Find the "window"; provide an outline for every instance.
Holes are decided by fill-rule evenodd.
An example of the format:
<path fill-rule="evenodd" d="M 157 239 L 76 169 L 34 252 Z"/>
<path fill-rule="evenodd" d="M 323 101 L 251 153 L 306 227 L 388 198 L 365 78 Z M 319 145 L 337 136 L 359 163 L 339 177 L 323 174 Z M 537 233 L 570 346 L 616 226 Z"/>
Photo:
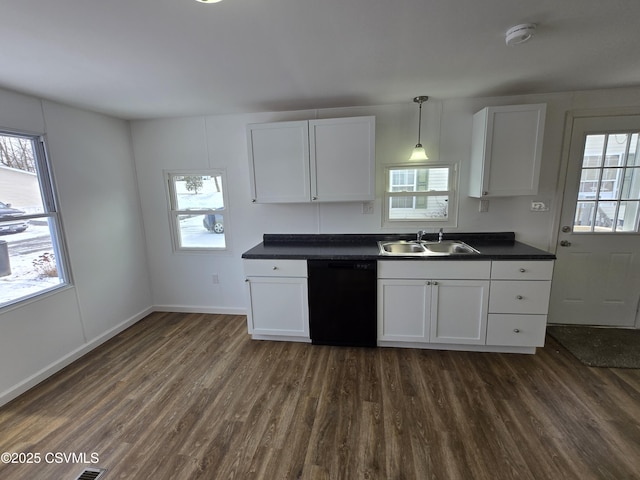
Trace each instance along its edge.
<path fill-rule="evenodd" d="M 639 136 L 638 132 L 588 134 L 586 137 L 581 172 L 578 198 L 574 220 L 573 232 L 638 232 L 640 215 L 640 171 Z"/>
<path fill-rule="evenodd" d="M 170 207 L 170 218 L 172 226 L 172 237 L 175 250 L 224 250 L 226 246 L 225 230 L 228 223 L 228 217 L 226 207 L 226 181 L 224 171 L 220 170 L 202 172 L 166 172 Z"/>
<path fill-rule="evenodd" d="M 41 137 L 0 131 L 0 308 L 64 286 L 68 284 L 66 256 L 62 243 L 59 216 L 43 141 Z"/>
<path fill-rule="evenodd" d="M 387 167 L 386 171 L 385 206 L 385 223 L 406 222 L 413 222 L 417 224 L 431 222 L 441 225 L 451 225 L 455 224 L 454 192 L 455 168 L 449 165 L 412 165 L 400 165 Z"/>

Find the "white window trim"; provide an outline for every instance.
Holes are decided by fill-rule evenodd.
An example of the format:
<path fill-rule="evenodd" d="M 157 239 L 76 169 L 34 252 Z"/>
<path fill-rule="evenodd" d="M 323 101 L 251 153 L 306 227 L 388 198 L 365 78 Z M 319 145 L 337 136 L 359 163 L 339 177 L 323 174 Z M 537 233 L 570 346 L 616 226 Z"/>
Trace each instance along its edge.
<path fill-rule="evenodd" d="M 403 227 L 415 228 L 424 227 L 431 227 L 435 228 L 446 227 L 457 227 L 458 205 L 458 192 L 457 188 L 458 170 L 457 164 L 437 163 L 399 163 L 397 164 L 387 164 L 384 168 L 384 177 L 385 181 L 383 198 L 382 203 L 382 225 L 384 228 Z M 390 192 L 390 170 L 403 169 L 419 169 L 422 168 L 449 168 L 449 189 L 444 191 L 410 192 Z M 448 217 L 441 219 L 426 219 L 422 220 L 410 219 L 389 219 L 389 209 L 390 199 L 394 197 L 413 196 L 423 197 L 432 196 L 441 196 L 448 195 Z"/>
<path fill-rule="evenodd" d="M 41 134 L 5 129 L 0 129 L 0 135 L 19 137 L 31 140 L 33 143 L 37 176 L 43 204 L 43 212 L 38 214 L 22 215 L 18 218 L 26 220 L 45 218 L 51 225 L 51 238 L 52 246 L 56 259 L 56 264 L 60 284 L 44 288 L 37 292 L 18 297 L 0 306 L 0 312 L 5 312 L 69 288 L 73 286 L 71 271 L 62 220 L 57 197 L 57 189 L 48 154 L 45 135 Z"/>
<path fill-rule="evenodd" d="M 180 170 L 165 170 L 164 175 L 167 198 L 172 247 L 174 253 L 203 253 L 226 252 L 229 250 L 229 227 L 228 186 L 226 169 L 220 168 L 212 169 Z M 223 186 L 222 190 L 224 207 L 220 209 L 184 210 L 179 210 L 175 208 L 177 199 L 172 178 L 176 176 L 221 176 Z M 187 247 L 181 246 L 179 226 L 178 219 L 180 215 L 206 215 L 209 214 L 222 214 L 224 217 L 224 229 L 225 247 Z"/>

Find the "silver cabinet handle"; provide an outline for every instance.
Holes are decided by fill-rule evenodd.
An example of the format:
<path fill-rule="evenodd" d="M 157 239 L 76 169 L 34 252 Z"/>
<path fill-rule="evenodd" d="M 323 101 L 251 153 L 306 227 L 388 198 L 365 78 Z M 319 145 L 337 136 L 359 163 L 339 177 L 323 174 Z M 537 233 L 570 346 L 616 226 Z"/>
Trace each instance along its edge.
<path fill-rule="evenodd" d="M 520 331 L 520 330 L 516 328 L 512 331 L 514 331 L 514 333 L 519 333 Z"/>
<path fill-rule="evenodd" d="M 316 196 L 312 197 L 312 201 L 313 199 L 314 201 L 318 199 L 318 198 L 319 197 Z"/>
<path fill-rule="evenodd" d="M 525 273 L 526 271 L 526 269 L 525 268 L 521 268 L 518 270 L 522 273 Z"/>
<path fill-rule="evenodd" d="M 432 282 L 431 281 L 427 281 L 426 284 L 427 286 L 428 284 L 428 286 L 432 284 Z"/>
<path fill-rule="evenodd" d="M 273 266 L 272 269 L 273 270 L 278 270 L 278 267 L 277 266 Z"/>
<path fill-rule="evenodd" d="M 518 295 L 515 297 L 519 300 L 523 300 L 524 297 L 522 295 Z"/>
<path fill-rule="evenodd" d="M 571 242 L 570 242 L 566 240 L 563 240 L 560 242 L 560 246 L 565 247 L 567 247 L 571 246 Z"/>
<path fill-rule="evenodd" d="M 439 282 L 435 281 L 431 284 L 436 285 L 438 285 L 438 283 Z"/>

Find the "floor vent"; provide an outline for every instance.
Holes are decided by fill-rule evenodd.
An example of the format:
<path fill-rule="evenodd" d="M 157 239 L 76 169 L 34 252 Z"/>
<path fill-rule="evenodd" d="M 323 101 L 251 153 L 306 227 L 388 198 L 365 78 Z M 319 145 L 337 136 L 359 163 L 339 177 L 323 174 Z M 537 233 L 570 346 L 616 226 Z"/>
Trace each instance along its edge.
<path fill-rule="evenodd" d="M 102 477 L 106 470 L 107 469 L 95 468 L 87 468 L 74 480 L 96 480 Z"/>

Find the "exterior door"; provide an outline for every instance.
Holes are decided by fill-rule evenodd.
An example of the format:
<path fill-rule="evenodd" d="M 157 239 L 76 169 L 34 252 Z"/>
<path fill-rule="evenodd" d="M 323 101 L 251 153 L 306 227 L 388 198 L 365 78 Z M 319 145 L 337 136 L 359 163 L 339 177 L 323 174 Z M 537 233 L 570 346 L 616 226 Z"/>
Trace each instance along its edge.
<path fill-rule="evenodd" d="M 571 128 L 566 181 L 558 234 L 557 261 L 555 267 L 550 305 L 549 323 L 629 327 L 638 326 L 638 310 L 640 298 L 640 237 L 639 233 L 640 210 L 640 115 L 575 117 Z"/>

